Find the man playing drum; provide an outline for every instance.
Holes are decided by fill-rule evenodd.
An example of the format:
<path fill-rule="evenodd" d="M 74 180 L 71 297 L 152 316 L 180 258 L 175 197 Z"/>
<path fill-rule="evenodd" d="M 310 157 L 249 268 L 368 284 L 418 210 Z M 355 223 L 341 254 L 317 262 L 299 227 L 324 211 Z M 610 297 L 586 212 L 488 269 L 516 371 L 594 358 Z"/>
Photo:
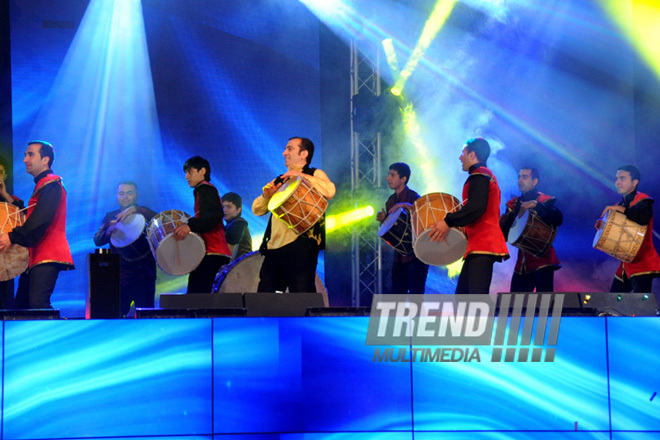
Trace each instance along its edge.
<path fill-rule="evenodd" d="M 29 249 L 29 266 L 27 271 L 20 276 L 15 305 L 16 309 L 52 309 L 50 300 L 60 271 L 75 269 L 66 234 L 66 210 L 67 194 L 61 182 L 61 177 L 54 174 L 50 168 L 54 160 L 54 150 L 49 142 L 35 140 L 28 143 L 24 158 L 27 173 L 34 177 L 35 189 L 28 203 L 27 216 L 24 225 L 15 227 L 10 233 L 0 235 L 0 252 L 7 252 L 13 243 Z"/>
<path fill-rule="evenodd" d="M 24 209 L 24 201 L 13 195 L 9 194 L 5 183 L 8 177 L 9 165 L 7 161 L 4 157 L 0 156 L 0 202 L 8 203 L 14 205 L 20 210 Z M 10 309 L 13 307 L 14 299 L 14 279 L 4 281 L 0 281 L 0 309 Z"/>
<path fill-rule="evenodd" d="M 463 204 L 462 208 L 455 212 L 447 214 L 445 218 L 437 222 L 430 235 L 431 241 L 443 241 L 450 227 L 464 226 L 468 242 L 463 264 L 455 292 L 457 294 L 489 294 L 493 266 L 496 261 L 500 262 L 509 258 L 507 246 L 499 224 L 500 213 L 499 208 L 501 194 L 497 180 L 491 171 L 485 166 L 490 153 L 490 146 L 484 138 L 475 138 L 467 141 L 459 158 L 462 163 L 462 169 L 470 174 L 464 185 L 462 194 Z"/>
<path fill-rule="evenodd" d="M 429 266 L 420 261 L 412 252 L 408 255 L 403 255 L 399 252 L 395 252 L 392 269 L 392 294 L 424 294 Z M 421 196 L 407 186 L 411 173 L 410 167 L 403 162 L 390 164 L 388 175 L 386 179 L 389 187 L 395 191 L 388 199 L 384 209 L 377 214 L 377 220 L 382 224 L 388 216 L 400 207 L 411 210 L 414 202 Z"/>
<path fill-rule="evenodd" d="M 229 248 L 232 253 L 232 262 L 246 254 L 252 252 L 252 240 L 247 221 L 242 218 L 242 198 L 239 194 L 232 192 L 228 192 L 222 196 L 222 201 L 225 220 L 226 221 L 225 228 L 226 238 Z"/>
<path fill-rule="evenodd" d="M 112 234 L 116 231 L 117 225 L 133 214 L 138 214 L 144 217 L 144 221 L 148 223 L 157 213 L 146 207 L 137 205 L 139 195 L 137 184 L 132 181 L 122 181 L 117 185 L 116 194 L 119 209 L 106 213 L 101 226 L 94 236 L 95 245 L 100 247 L 110 243 L 111 252 L 121 254 L 120 272 L 121 310 L 122 316 L 126 316 L 129 311 L 131 302 L 135 301 L 135 308 L 153 308 L 157 273 L 156 264 L 145 235 L 142 229 L 134 242 L 125 247 L 119 248 L 115 247 L 111 241 Z"/>
<path fill-rule="evenodd" d="M 199 156 L 193 156 L 184 163 L 183 168 L 188 185 L 193 188 L 195 217 L 188 219 L 188 223 L 177 227 L 173 234 L 176 240 L 182 240 L 191 232 L 200 234 L 206 246 L 206 254 L 197 268 L 189 274 L 187 293 L 211 293 L 216 275 L 220 268 L 229 263 L 231 253 L 226 242 L 223 221 L 223 212 L 222 201 L 216 188 L 210 183 L 211 177 L 211 170 L 209 161 Z"/>
<path fill-rule="evenodd" d="M 260 250 L 265 256 L 260 272 L 258 292 L 283 292 L 288 288 L 290 292 L 316 292 L 315 275 L 319 252 L 324 246 L 324 220 L 323 216 L 309 229 L 299 235 L 283 221 L 276 219 L 271 215 Z M 252 210 L 255 215 L 261 216 L 267 214 L 269 201 L 280 187 L 290 179 L 301 177 L 308 181 L 315 190 L 326 199 L 332 199 L 336 193 L 335 185 L 322 170 L 309 167 L 314 153 L 314 144 L 307 138 L 291 137 L 286 145 L 283 155 L 287 172 L 265 185 L 262 190 L 262 194 L 253 201 Z"/>
<path fill-rule="evenodd" d="M 500 219 L 500 225 L 505 237 L 509 237 L 509 232 L 515 220 L 528 210 L 536 216 L 547 225 L 555 229 L 563 223 L 563 215 L 555 206 L 555 198 L 538 191 L 539 174 L 536 168 L 524 167 L 519 171 L 518 180 L 518 186 L 521 192 L 521 196 L 513 198 L 507 202 L 507 211 Z M 554 292 L 554 272 L 561 267 L 554 248 L 551 244 L 548 250 L 542 255 L 537 257 L 523 248 L 519 248 L 517 260 L 511 282 L 511 292 L 533 292 L 536 288 L 536 292 Z"/>
<path fill-rule="evenodd" d="M 615 186 L 618 192 L 623 198 L 615 205 L 607 206 L 603 211 L 601 218 L 610 210 L 616 211 L 624 214 L 626 218 L 640 225 L 648 225 L 647 231 L 644 237 L 640 248 L 634 259 L 629 263 L 621 262 L 616 272 L 610 291 L 615 292 L 635 292 L 648 293 L 652 291 L 652 284 L 653 278 L 660 276 L 660 258 L 653 244 L 653 199 L 648 195 L 636 190 L 642 175 L 635 165 L 630 164 L 619 167 L 616 175 Z M 598 230 L 601 220 L 595 225 Z"/>

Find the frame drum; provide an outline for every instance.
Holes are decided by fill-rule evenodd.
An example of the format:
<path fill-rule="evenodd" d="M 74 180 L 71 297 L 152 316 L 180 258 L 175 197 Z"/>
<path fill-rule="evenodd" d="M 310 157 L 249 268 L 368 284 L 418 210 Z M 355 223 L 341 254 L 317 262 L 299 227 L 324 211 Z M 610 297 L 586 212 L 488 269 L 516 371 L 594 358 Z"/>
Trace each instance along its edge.
<path fill-rule="evenodd" d="M 165 272 L 171 275 L 184 275 L 193 271 L 201 262 L 205 255 L 206 251 L 203 239 L 195 233 L 190 233 L 182 240 L 175 240 L 173 233 L 177 226 L 186 224 L 190 216 L 183 211 L 175 210 L 168 210 L 160 213 L 153 217 L 147 228 L 147 235 L 150 247 L 158 266 Z"/>

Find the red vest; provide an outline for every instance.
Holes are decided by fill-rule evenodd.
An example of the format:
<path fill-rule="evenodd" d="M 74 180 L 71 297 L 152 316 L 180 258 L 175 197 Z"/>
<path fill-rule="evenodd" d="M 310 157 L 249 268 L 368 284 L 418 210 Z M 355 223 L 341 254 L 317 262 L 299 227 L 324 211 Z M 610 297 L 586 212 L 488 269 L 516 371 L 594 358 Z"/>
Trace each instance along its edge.
<path fill-rule="evenodd" d="M 509 258 L 506 242 L 499 224 L 500 212 L 499 208 L 501 196 L 499 187 L 496 178 L 488 168 L 482 166 L 472 171 L 469 175 L 483 175 L 489 178 L 489 189 L 487 207 L 483 215 L 478 219 L 465 227 L 468 240 L 467 248 L 464 258 L 471 254 L 486 254 L 500 256 L 505 260 Z M 464 204 L 467 201 L 469 189 L 469 177 L 463 188 L 462 198 Z"/>
<path fill-rule="evenodd" d="M 29 268 L 44 263 L 58 263 L 69 265 L 73 268 L 74 264 L 66 237 L 66 228 L 67 198 L 66 191 L 61 183 L 61 177 L 53 174 L 48 174 L 38 182 L 32 195 L 28 203 L 27 218 L 29 218 L 40 196 L 40 191 L 45 185 L 52 184 L 60 185 L 62 188 L 60 200 L 55 214 L 44 234 L 37 244 L 29 248 Z"/>
<path fill-rule="evenodd" d="M 218 225 L 209 231 L 201 234 L 206 246 L 206 254 L 231 256 L 231 252 L 227 244 L 224 230 L 223 221 L 221 220 Z M 194 208 L 195 212 L 195 218 L 200 216 L 199 199 L 198 195 L 195 199 L 195 204 Z M 209 185 L 215 187 L 210 182 L 202 181 L 199 185 Z M 220 203 L 222 206 L 222 202 L 220 199 Z"/>
<path fill-rule="evenodd" d="M 526 273 L 530 273 L 548 266 L 554 266 L 560 269 L 561 265 L 553 246 L 551 246 L 547 252 L 542 257 L 536 257 L 527 252 L 522 249 L 518 249 L 518 255 L 516 265 L 514 271 L 519 274 Z M 543 203 L 553 198 L 540 192 L 539 195 L 536 199 L 536 202 Z M 507 212 L 514 210 L 516 201 L 520 197 L 517 197 L 507 202 Z"/>
<path fill-rule="evenodd" d="M 624 273 L 630 278 L 637 275 L 644 275 L 660 273 L 660 258 L 653 244 L 653 218 L 652 216 L 639 251 L 633 261 L 629 263 L 622 262 L 619 266 L 616 273 L 616 278 L 622 280 Z M 641 201 L 651 197 L 643 193 L 638 192 L 631 203 L 631 207 Z"/>

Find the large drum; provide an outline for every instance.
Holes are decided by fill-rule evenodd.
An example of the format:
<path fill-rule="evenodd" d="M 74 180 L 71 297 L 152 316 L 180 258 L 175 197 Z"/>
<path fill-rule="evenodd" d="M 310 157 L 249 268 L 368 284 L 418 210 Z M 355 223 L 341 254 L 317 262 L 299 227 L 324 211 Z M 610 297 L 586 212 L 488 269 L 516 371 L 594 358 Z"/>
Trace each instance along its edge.
<path fill-rule="evenodd" d="M 200 236 L 194 233 L 190 233 L 182 240 L 176 240 L 173 235 L 174 230 L 179 226 L 186 224 L 190 216 L 183 211 L 175 210 L 166 210 L 153 217 L 147 228 L 147 234 L 149 245 L 159 267 L 165 272 L 171 275 L 184 275 L 193 271 L 201 263 L 206 251 L 204 242 Z"/>
<path fill-rule="evenodd" d="M 229 265 L 225 266 L 223 270 L 217 273 L 213 288 L 213 292 L 222 293 L 248 293 L 257 292 L 259 281 L 259 274 L 264 258 L 260 252 L 257 251 L 244 255 Z M 329 307 L 328 303 L 327 292 L 320 277 L 316 273 L 315 278 L 316 291 L 322 293 L 324 300 L 324 306 Z"/>
<path fill-rule="evenodd" d="M 593 247 L 621 261 L 629 263 L 633 261 L 640 249 L 645 235 L 647 231 L 647 226 L 640 225 L 630 220 L 623 214 L 617 211 L 609 210 L 605 215 L 598 230 L 594 238 Z"/>
<path fill-rule="evenodd" d="M 464 254 L 467 248 L 467 239 L 461 228 L 450 228 L 443 242 L 432 242 L 430 238 L 431 228 L 449 213 L 457 211 L 462 207 L 460 201 L 452 195 L 443 193 L 431 193 L 418 198 L 413 205 L 412 220 L 414 236 L 414 252 L 418 259 L 427 264 L 438 266 L 448 265 L 460 259 Z"/>
<path fill-rule="evenodd" d="M 6 281 L 15 278 L 26 270 L 29 264 L 29 253 L 27 248 L 13 244 L 6 253 L 0 254 L 0 281 Z M 0 202 L 0 221 L 1 233 L 6 233 L 10 232 L 17 226 L 23 225 L 25 217 L 23 212 L 14 205 L 3 202 Z"/>
<path fill-rule="evenodd" d="M 268 204 L 268 208 L 276 217 L 285 222 L 287 226 L 299 235 L 310 229 L 315 223 L 319 221 L 327 209 L 328 201 L 305 179 L 300 177 L 290 179 L 280 187 L 270 200 Z"/>
<path fill-rule="evenodd" d="M 550 226 L 543 222 L 537 214 L 530 210 L 526 210 L 521 217 L 516 217 L 509 231 L 508 240 L 510 244 L 529 253 L 535 257 L 540 257 L 546 254 L 552 245 L 556 235 L 557 228 Z"/>
<path fill-rule="evenodd" d="M 411 216 L 409 210 L 403 207 L 399 207 L 386 218 L 379 230 L 378 235 L 397 252 L 403 255 L 408 255 L 413 253 L 413 238 Z"/>
<path fill-rule="evenodd" d="M 110 242 L 118 251 L 126 261 L 136 261 L 145 257 L 151 251 L 145 235 L 146 220 L 144 216 L 138 213 L 134 213 L 127 216 L 123 221 L 116 224 L 115 229 L 111 235 Z"/>

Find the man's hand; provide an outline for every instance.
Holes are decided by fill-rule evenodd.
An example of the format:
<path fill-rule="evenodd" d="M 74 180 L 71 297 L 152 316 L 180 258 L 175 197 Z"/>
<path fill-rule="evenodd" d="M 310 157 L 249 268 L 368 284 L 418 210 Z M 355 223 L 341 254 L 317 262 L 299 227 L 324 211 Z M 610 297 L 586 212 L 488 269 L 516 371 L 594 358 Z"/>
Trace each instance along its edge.
<path fill-rule="evenodd" d="M 263 187 L 262 191 L 263 191 L 262 195 L 265 199 L 269 200 L 274 194 L 282 185 L 282 183 L 278 183 L 276 186 L 273 180 Z"/>
<path fill-rule="evenodd" d="M 623 206 L 617 205 L 608 205 L 610 206 L 606 206 L 602 213 L 600 217 L 603 218 L 606 214 L 607 212 L 611 210 L 623 213 L 625 212 L 625 208 Z"/>
<path fill-rule="evenodd" d="M 387 214 L 384 208 L 382 210 L 377 213 L 376 219 L 381 223 L 383 223 L 385 220 L 387 216 Z"/>
<path fill-rule="evenodd" d="M 520 206 L 520 210 L 518 216 L 518 218 L 522 217 L 526 211 L 527 210 L 536 208 L 536 207 L 538 203 L 536 200 L 529 200 L 531 201 L 522 202 Z"/>
<path fill-rule="evenodd" d="M 179 241 L 184 239 L 191 231 L 190 232 L 190 228 L 187 224 L 185 225 L 181 225 L 176 228 L 173 233 L 174 238 Z"/>
<path fill-rule="evenodd" d="M 5 253 L 8 251 L 12 244 L 9 237 L 7 233 L 2 233 L 0 236 L 0 255 L 1 253 Z"/>
<path fill-rule="evenodd" d="M 121 222 L 127 217 L 132 214 L 136 212 L 137 210 L 135 206 L 132 206 L 123 211 L 120 211 L 115 218 L 115 224 L 119 222 Z"/>
<path fill-rule="evenodd" d="M 429 236 L 433 242 L 444 241 L 446 235 L 450 228 L 446 223 L 444 219 L 437 222 L 432 228 L 432 230 Z"/>

